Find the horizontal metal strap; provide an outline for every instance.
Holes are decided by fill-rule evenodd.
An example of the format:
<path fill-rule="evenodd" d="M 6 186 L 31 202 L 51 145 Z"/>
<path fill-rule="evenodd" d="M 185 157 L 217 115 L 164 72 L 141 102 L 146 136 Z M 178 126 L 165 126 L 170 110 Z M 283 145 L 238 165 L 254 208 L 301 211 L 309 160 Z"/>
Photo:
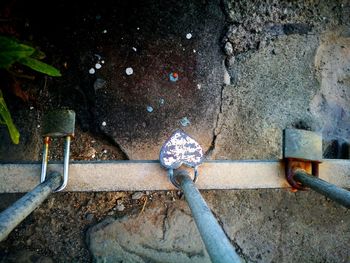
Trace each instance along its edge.
<path fill-rule="evenodd" d="M 167 172 L 161 168 L 158 161 L 111 161 L 107 162 L 71 162 L 69 169 L 69 181 L 65 191 L 132 191 L 155 190 L 168 190 L 175 189 L 169 181 L 167 177 Z M 285 188 L 290 186 L 285 179 L 284 163 L 280 161 L 208 161 L 199 167 L 199 178 L 196 184 L 199 189 L 247 189 L 270 188 Z M 25 163 L 13 163 L 9 164 L 0 164 L 0 193 L 28 192 L 40 183 L 41 164 Z M 350 160 L 324 160 L 320 167 L 320 178 L 341 187 L 350 188 Z M 49 164 L 48 170 L 62 171 L 62 164 Z"/>

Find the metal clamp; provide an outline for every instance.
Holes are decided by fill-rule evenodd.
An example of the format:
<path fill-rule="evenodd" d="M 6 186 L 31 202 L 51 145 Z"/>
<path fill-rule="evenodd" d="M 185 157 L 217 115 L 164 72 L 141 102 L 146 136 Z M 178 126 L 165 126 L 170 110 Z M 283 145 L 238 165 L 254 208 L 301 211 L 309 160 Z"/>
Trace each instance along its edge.
<path fill-rule="evenodd" d="M 174 171 L 182 166 L 183 164 L 194 169 L 194 175 L 193 182 L 196 182 L 198 177 L 198 166 L 203 162 L 204 156 L 203 151 L 200 145 L 191 137 L 181 130 L 176 130 L 171 136 L 163 145 L 160 152 L 160 162 L 163 167 L 168 170 L 168 177 L 171 182 L 175 187 L 180 188 L 179 183 L 175 180 Z"/>
<path fill-rule="evenodd" d="M 172 169 L 168 169 L 168 177 L 171 182 L 176 188 L 181 189 L 180 185 L 177 181 L 176 178 L 176 174 L 175 174 L 174 175 L 174 170 Z M 194 167 L 194 176 L 192 181 L 194 182 L 192 183 L 196 183 L 196 182 L 198 178 L 199 173 L 198 172 L 198 166 Z M 177 172 L 179 170 L 175 170 L 175 173 Z"/>
<path fill-rule="evenodd" d="M 297 169 L 301 169 L 313 176 L 318 177 L 319 171 L 318 166 L 322 159 L 322 138 L 320 134 L 314 132 L 302 130 L 294 129 L 286 129 L 284 132 L 284 153 L 286 173 L 286 179 L 292 187 L 294 191 L 307 189 L 301 183 L 295 180 L 294 176 Z"/>
<path fill-rule="evenodd" d="M 217 221 L 203 198 L 194 183 L 198 177 L 198 167 L 203 161 L 203 151 L 200 145 L 193 139 L 181 130 L 177 130 L 173 134 L 163 145 L 160 154 L 160 162 L 163 167 L 168 170 L 168 176 L 173 185 L 182 190 L 192 213 L 193 217 L 206 248 L 212 262 L 224 263 L 229 262 L 241 262 L 240 258 L 236 252 L 230 241 Z M 194 179 L 190 178 L 188 171 L 179 169 L 182 164 L 194 168 Z"/>
<path fill-rule="evenodd" d="M 43 155 L 41 175 L 40 182 L 44 182 L 46 178 L 49 150 L 49 145 L 51 141 L 51 137 L 64 137 L 65 139 L 64 153 L 63 168 L 63 181 L 60 187 L 54 191 L 57 192 L 63 190 L 66 186 L 68 182 L 69 172 L 69 164 L 70 146 L 71 140 L 74 136 L 75 122 L 75 112 L 71 110 L 58 110 L 50 112 L 44 116 L 42 134 L 44 138 L 44 142 Z"/>

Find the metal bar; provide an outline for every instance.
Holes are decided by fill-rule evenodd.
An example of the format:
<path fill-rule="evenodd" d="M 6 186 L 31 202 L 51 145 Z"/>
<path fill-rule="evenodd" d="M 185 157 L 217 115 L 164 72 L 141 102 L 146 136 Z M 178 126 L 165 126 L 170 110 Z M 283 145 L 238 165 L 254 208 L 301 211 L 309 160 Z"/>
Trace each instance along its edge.
<path fill-rule="evenodd" d="M 216 263 L 220 263 L 241 262 L 240 259 L 232 245 L 212 213 L 198 190 L 192 180 L 189 176 L 187 171 L 179 170 L 174 175 L 176 180 L 179 184 L 184 194 L 192 213 L 192 215 L 195 220 L 196 224 L 206 248 L 212 262 Z"/>
<path fill-rule="evenodd" d="M 5 239 L 12 230 L 20 223 L 36 208 L 60 185 L 61 181 L 61 177 L 59 173 L 52 173 L 45 182 L 41 183 L 30 192 L 26 194 L 12 205 L 1 213 L 0 214 L 0 242 Z"/>
<path fill-rule="evenodd" d="M 134 191 L 157 190 L 173 190 L 175 188 L 165 175 L 165 171 L 160 166 L 158 161 L 100 161 L 90 162 L 76 161 L 69 164 L 69 182 L 67 186 L 63 191 Z M 283 161 L 258 161 L 208 161 L 203 163 L 198 169 L 200 175 L 196 184 L 199 189 L 244 189 L 277 188 L 291 188 L 285 178 L 285 170 Z M 34 188 L 38 183 L 41 166 L 39 163 L 11 163 L 9 164 L 0 164 L 0 193 L 6 193 L 27 192 Z M 319 166 L 319 177 L 328 182 L 344 188 L 350 188 L 350 160 L 324 160 Z M 63 174 L 62 164 L 57 162 L 48 165 L 48 171 L 57 171 Z"/>
<path fill-rule="evenodd" d="M 308 174 L 304 171 L 300 169 L 299 169 L 295 171 L 295 175 L 294 176 L 296 180 L 300 182 L 304 185 L 309 187 L 319 193 L 344 206 L 348 208 L 350 208 L 350 191 L 348 191 L 342 188 L 336 186 L 316 177 Z"/>
<path fill-rule="evenodd" d="M 69 166 L 70 147 L 71 138 L 70 136 L 67 136 L 65 141 L 64 152 L 64 156 L 63 173 L 63 180 L 62 185 L 55 191 L 58 192 L 62 190 L 66 187 L 68 182 Z"/>
<path fill-rule="evenodd" d="M 46 174 L 47 172 L 47 168 L 49 153 L 49 149 L 50 137 L 45 137 L 44 140 L 43 152 L 42 163 L 41 176 L 40 181 L 41 183 L 45 181 Z"/>

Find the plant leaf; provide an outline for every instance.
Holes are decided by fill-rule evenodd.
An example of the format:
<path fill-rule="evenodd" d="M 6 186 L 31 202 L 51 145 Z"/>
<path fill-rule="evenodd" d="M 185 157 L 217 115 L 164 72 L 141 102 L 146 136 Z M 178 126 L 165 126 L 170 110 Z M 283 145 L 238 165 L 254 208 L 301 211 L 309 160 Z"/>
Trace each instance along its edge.
<path fill-rule="evenodd" d="M 2 95 L 1 89 L 0 91 L 0 115 L 7 126 L 11 139 L 14 144 L 18 144 L 19 142 L 20 135 L 19 132 L 13 122 L 11 116 L 4 99 Z"/>
<path fill-rule="evenodd" d="M 47 55 L 43 52 L 37 49 L 35 51 L 30 57 L 36 59 L 41 60 L 45 58 L 46 56 Z"/>
<path fill-rule="evenodd" d="M 29 57 L 20 58 L 18 62 L 33 69 L 33 70 L 46 74 L 50 76 L 58 77 L 62 75 L 61 74 L 59 70 L 52 66 L 33 58 Z"/>
<path fill-rule="evenodd" d="M 2 36 L 0 36 L 0 68 L 9 68 L 13 63 L 22 58 L 28 57 L 32 55 L 35 51 L 35 49 L 31 47 L 24 44 L 20 44 L 17 40 L 10 38 Z"/>

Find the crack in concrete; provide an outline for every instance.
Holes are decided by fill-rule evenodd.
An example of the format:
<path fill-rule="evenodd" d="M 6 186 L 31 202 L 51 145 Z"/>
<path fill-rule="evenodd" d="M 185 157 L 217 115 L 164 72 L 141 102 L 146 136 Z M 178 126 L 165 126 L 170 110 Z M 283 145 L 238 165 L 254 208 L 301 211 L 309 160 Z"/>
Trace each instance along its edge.
<path fill-rule="evenodd" d="M 86 111 L 89 116 L 89 121 L 90 119 L 88 126 L 89 126 L 89 130 L 94 136 L 97 139 L 104 144 L 108 145 L 118 152 L 121 157 L 122 155 L 122 160 L 130 160 L 130 158 L 127 153 L 120 144 L 111 137 L 108 135 L 95 125 L 94 121 L 93 121 L 96 117 L 94 113 L 94 104 L 95 103 L 91 104 L 88 103 L 84 92 L 80 92 L 84 98 L 84 102 L 86 107 Z M 78 89 L 79 91 L 79 86 Z"/>
<path fill-rule="evenodd" d="M 148 250 L 155 251 L 160 253 L 171 254 L 175 253 L 176 254 L 184 255 L 188 258 L 190 259 L 196 257 L 203 258 L 205 255 L 203 250 L 202 250 L 199 252 L 191 252 L 185 251 L 178 249 L 173 248 L 169 249 L 159 248 L 152 247 L 148 245 L 141 245 L 142 248 Z"/>
<path fill-rule="evenodd" d="M 220 4 L 219 2 L 220 8 L 221 10 L 225 17 L 225 18 L 229 18 L 229 14 L 228 5 L 227 1 L 223 0 L 220 0 Z"/>
<path fill-rule="evenodd" d="M 217 138 L 220 134 L 221 132 L 221 128 L 223 127 L 219 127 L 220 125 L 220 121 L 223 111 L 223 96 L 226 85 L 224 84 L 221 85 L 220 98 L 220 102 L 219 109 L 218 111 L 214 129 L 213 130 L 213 138 L 211 144 L 209 148 L 205 154 L 206 158 L 210 158 L 213 153 L 214 149 L 215 150 Z"/>
<path fill-rule="evenodd" d="M 130 158 L 127 153 L 120 144 L 108 135 L 103 132 L 104 131 L 99 130 L 99 131 L 93 133 L 95 137 L 95 138 L 99 139 L 99 141 L 112 147 L 121 155 L 123 160 L 130 160 Z"/>
<path fill-rule="evenodd" d="M 163 220 L 162 229 L 163 233 L 162 234 L 162 241 L 165 241 L 165 236 L 168 229 L 167 225 L 168 215 L 169 208 L 170 207 L 166 206 L 165 212 Z"/>

